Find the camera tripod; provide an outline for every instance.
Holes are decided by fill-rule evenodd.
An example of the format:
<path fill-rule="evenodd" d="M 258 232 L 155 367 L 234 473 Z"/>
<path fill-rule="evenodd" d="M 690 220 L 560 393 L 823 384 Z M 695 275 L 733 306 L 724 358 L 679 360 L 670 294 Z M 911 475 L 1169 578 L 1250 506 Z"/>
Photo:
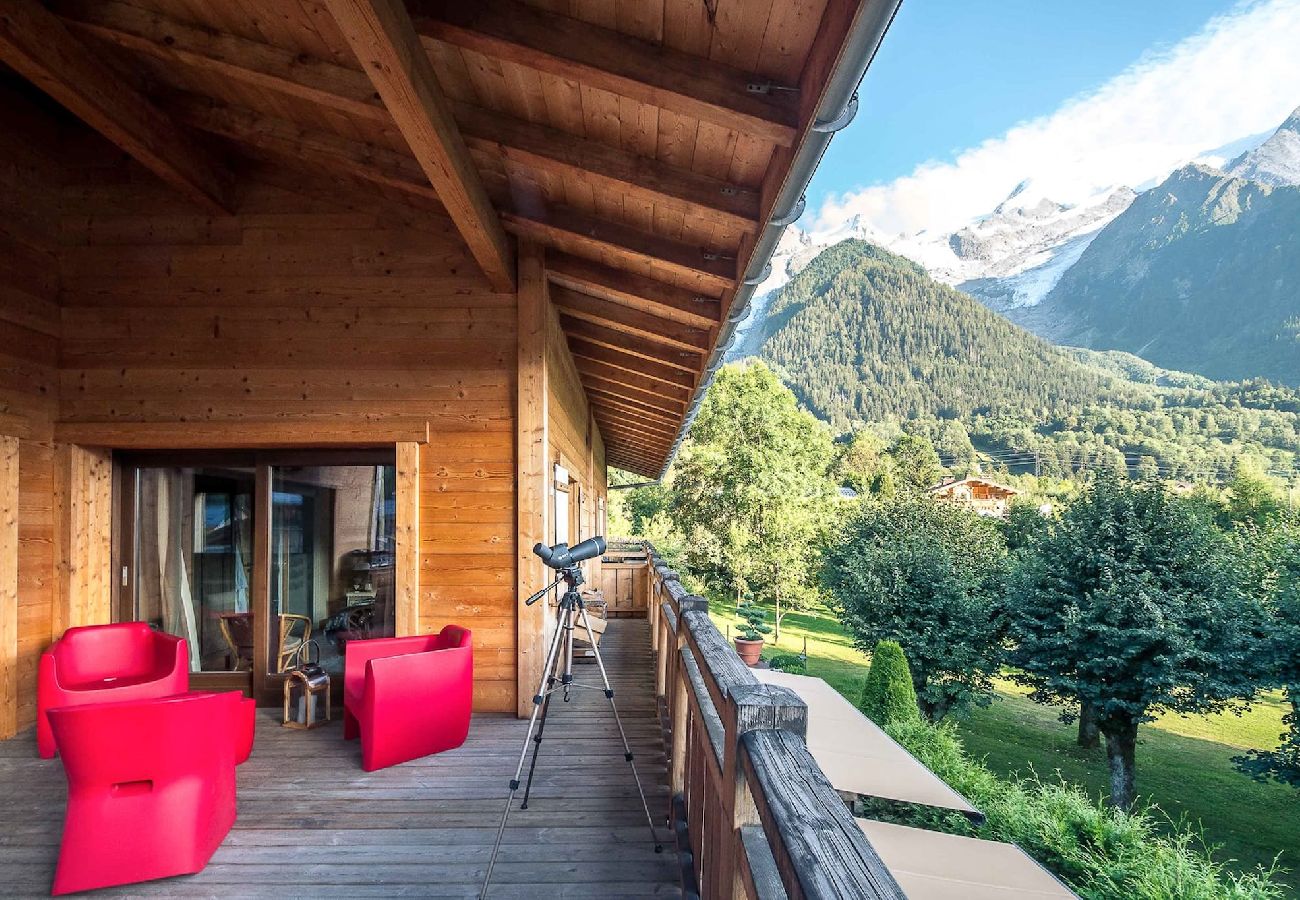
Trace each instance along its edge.
<path fill-rule="evenodd" d="M 533 697 L 534 706 L 514 777 L 509 784 L 510 789 L 486 872 L 480 898 L 485 898 L 512 804 L 520 786 L 529 743 L 533 742 L 533 752 L 520 808 L 526 810 L 553 696 L 561 692 L 564 702 L 569 702 L 572 689 L 600 690 L 594 686 L 575 683 L 573 679 L 574 632 L 579 620 L 584 628 L 600 673 L 604 694 L 607 699 L 622 741 L 625 759 L 629 763 L 654 844 L 655 853 L 662 852 L 653 821 L 625 731 L 614 700 L 614 694 L 578 587 L 583 583 L 582 573 L 576 564 L 563 569 L 552 583 L 528 599 L 524 605 L 531 605 L 545 596 L 563 581 L 567 585 L 558 607 L 557 626 L 551 641 L 537 693 Z M 557 672 L 563 658 L 563 672 Z"/>

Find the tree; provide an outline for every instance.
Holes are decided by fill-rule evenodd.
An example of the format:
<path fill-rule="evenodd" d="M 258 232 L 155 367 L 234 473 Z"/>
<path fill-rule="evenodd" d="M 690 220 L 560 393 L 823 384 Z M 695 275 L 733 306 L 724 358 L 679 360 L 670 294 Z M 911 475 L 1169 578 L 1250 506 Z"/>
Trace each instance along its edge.
<path fill-rule="evenodd" d="M 1281 734 L 1278 747 L 1271 750 L 1253 750 L 1233 760 L 1242 771 L 1261 781 L 1272 779 L 1300 788 L 1300 524 L 1290 524 L 1277 530 L 1267 539 L 1252 542 L 1252 546 L 1264 548 L 1263 553 L 1269 558 L 1266 564 L 1271 571 L 1259 580 L 1273 584 L 1268 646 L 1272 681 L 1285 689 L 1290 708 L 1283 721 L 1286 730 Z"/>
<path fill-rule="evenodd" d="M 1006 553 L 997 526 L 965 509 L 933 501 L 929 496 L 902 494 L 892 500 L 862 503 L 831 540 L 825 554 L 820 578 L 856 647 L 867 653 L 880 640 L 897 640 L 911 664 L 912 678 L 920 709 L 929 720 L 937 721 L 955 707 L 973 702 L 986 703 L 992 692 L 991 678 L 1000 666 L 1003 623 L 999 602 L 1003 587 Z"/>
<path fill-rule="evenodd" d="M 898 723 L 912 722 L 920 718 L 918 705 L 910 668 L 901 646 L 896 641 L 879 641 L 871 653 L 871 662 L 859 705 L 862 712 L 882 728 Z"/>
<path fill-rule="evenodd" d="M 922 436 L 907 434 L 899 438 L 889 449 L 889 454 L 892 459 L 896 484 L 901 488 L 916 491 L 923 491 L 937 484 L 943 470 L 938 454 L 929 440 Z"/>
<path fill-rule="evenodd" d="M 1141 485 L 1103 474 L 1080 500 L 1075 501 L 1031 554 L 1023 558 L 1008 591 L 1012 661 L 1020 670 L 1012 677 L 1032 688 L 1031 698 L 1037 702 L 1091 707 L 1106 744 L 1111 780 L 1111 804 L 1128 809 L 1135 797 L 1135 752 L 1138 726 L 1166 711 L 1195 715 L 1220 710 L 1252 696 L 1259 676 L 1257 660 L 1264 611 L 1246 586 L 1242 563 L 1223 534 L 1158 485 Z"/>
<path fill-rule="evenodd" d="M 1268 477 L 1255 466 L 1248 465 L 1239 460 L 1234 467 L 1233 477 L 1228 486 L 1228 499 L 1225 512 L 1227 524 L 1240 523 L 1266 527 L 1279 521 L 1284 513 L 1284 506 Z"/>
<path fill-rule="evenodd" d="M 870 494 L 884 495 L 892 492 L 892 478 L 889 472 L 890 464 L 885 454 L 886 442 L 874 433 L 863 430 L 854 433 L 842 447 L 834 465 L 833 473 L 838 483 L 850 487 L 860 495 Z"/>
<path fill-rule="evenodd" d="M 828 428 L 800 408 L 794 396 L 765 364 L 727 365 L 718 373 L 699 412 L 672 478 L 671 513 L 687 542 L 687 557 L 692 569 L 732 594 L 738 603 L 748 594 L 775 604 L 775 638 L 779 640 L 781 621 L 790 609 L 807 602 L 815 590 L 812 569 L 818 535 L 832 502 L 833 488 L 828 472 L 832 457 L 832 443 Z"/>

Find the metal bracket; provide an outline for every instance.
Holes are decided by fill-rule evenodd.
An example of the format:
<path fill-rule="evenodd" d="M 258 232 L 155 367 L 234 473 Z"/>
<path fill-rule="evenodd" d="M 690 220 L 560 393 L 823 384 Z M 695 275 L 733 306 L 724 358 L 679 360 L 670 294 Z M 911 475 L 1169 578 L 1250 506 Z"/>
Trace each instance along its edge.
<path fill-rule="evenodd" d="M 702 251 L 702 256 L 705 261 L 735 261 L 736 257 L 726 255 L 712 251 Z"/>
<path fill-rule="evenodd" d="M 754 81 L 746 84 L 746 91 L 751 94 L 766 95 L 776 92 L 799 93 L 799 88 L 790 86 L 782 85 L 770 82 L 762 82 Z"/>
<path fill-rule="evenodd" d="M 837 115 L 828 120 L 818 120 L 811 126 L 811 130 L 818 133 L 834 133 L 840 131 L 854 120 L 859 108 L 859 94 L 855 91 L 843 108 Z"/>
<path fill-rule="evenodd" d="M 775 215 L 770 219 L 769 224 L 776 227 L 784 227 L 792 224 L 800 218 L 805 210 L 806 206 L 806 196 L 801 194 L 798 199 L 788 212 L 782 215 Z"/>
<path fill-rule="evenodd" d="M 742 283 L 748 286 L 756 286 L 767 280 L 772 272 L 772 263 L 770 259 L 759 274 L 750 278 L 746 278 Z"/>

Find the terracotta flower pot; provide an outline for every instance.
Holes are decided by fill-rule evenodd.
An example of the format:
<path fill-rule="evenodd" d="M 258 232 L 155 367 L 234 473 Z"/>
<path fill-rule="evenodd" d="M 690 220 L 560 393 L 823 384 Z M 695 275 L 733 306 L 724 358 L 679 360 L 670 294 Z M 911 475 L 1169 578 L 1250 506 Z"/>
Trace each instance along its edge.
<path fill-rule="evenodd" d="M 760 660 L 761 651 L 764 645 L 764 639 L 752 640 L 747 640 L 740 638 L 732 638 L 736 651 L 744 663 L 750 667 L 754 667 Z"/>

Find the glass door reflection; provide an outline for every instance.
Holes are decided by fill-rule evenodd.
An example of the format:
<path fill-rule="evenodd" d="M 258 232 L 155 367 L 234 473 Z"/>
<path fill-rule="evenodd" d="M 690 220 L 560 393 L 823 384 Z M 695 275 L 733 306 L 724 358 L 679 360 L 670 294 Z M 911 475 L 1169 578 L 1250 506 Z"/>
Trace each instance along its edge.
<path fill-rule="evenodd" d="M 270 579 L 268 628 L 268 674 L 279 674 L 294 666 L 300 646 L 313 639 L 320 648 L 320 661 L 341 689 L 345 646 L 349 640 L 394 636 L 395 467 L 391 465 L 308 465 L 271 467 Z"/>
<path fill-rule="evenodd" d="M 136 618 L 187 640 L 191 673 L 250 671 L 253 664 L 252 585 L 255 475 L 252 468 L 145 466 L 136 471 L 133 601 Z"/>

